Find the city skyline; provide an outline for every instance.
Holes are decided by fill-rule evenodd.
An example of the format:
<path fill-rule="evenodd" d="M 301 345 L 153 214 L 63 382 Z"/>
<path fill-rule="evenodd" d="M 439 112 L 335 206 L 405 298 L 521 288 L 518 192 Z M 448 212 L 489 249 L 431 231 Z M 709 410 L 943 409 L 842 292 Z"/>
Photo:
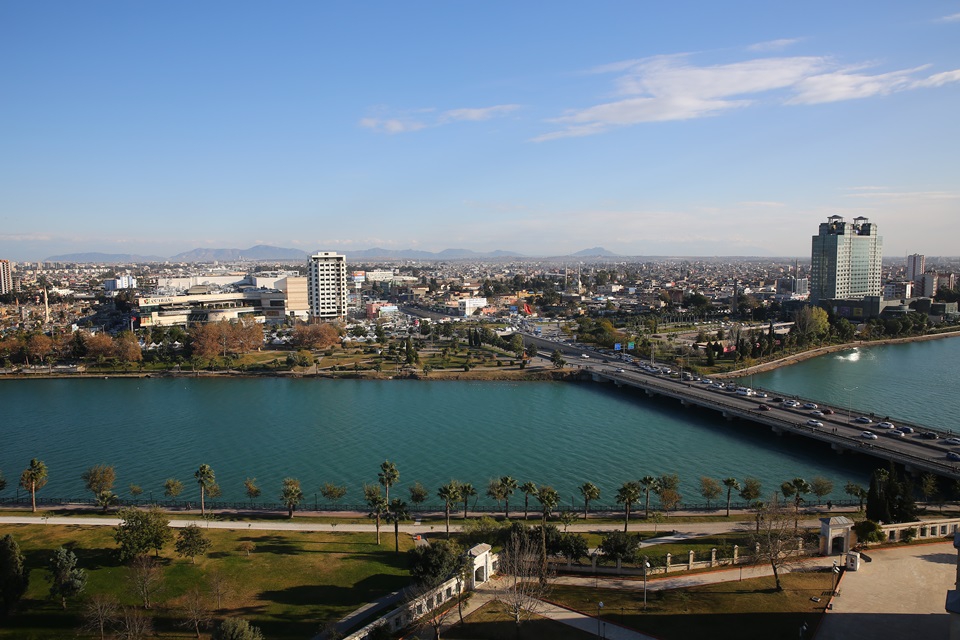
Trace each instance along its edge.
<path fill-rule="evenodd" d="M 881 229 L 885 256 L 957 256 L 960 128 L 960 3 L 929 1 L 909 4 L 855 2 L 773 6 L 760 2 L 675 6 L 490 3 L 475 7 L 445 4 L 337 6 L 295 2 L 279 7 L 243 2 L 84 5 L 56 2 L 0 5 L 0 21 L 13 27 L 0 43 L 0 75 L 5 95 L 0 107 L 0 257 L 22 262 L 65 253 L 94 252 L 168 256 L 200 247 L 245 248 L 260 244 L 344 253 L 371 248 L 505 250 L 529 256 L 564 255 L 598 246 L 623 256 L 807 256 L 818 224 L 831 215 L 867 217 Z"/>

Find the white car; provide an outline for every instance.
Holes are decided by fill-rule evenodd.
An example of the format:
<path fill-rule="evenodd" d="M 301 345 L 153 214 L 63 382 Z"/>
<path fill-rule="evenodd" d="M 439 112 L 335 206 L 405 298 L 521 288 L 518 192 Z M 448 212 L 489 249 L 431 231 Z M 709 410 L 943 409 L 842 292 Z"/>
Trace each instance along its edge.
<path fill-rule="evenodd" d="M 590 358 L 590 356 L 588 354 L 584 353 L 582 355 L 581 353 L 581 358 Z"/>
<path fill-rule="evenodd" d="M 818 410 L 813 410 L 810 415 L 817 417 L 824 417 L 825 414 L 822 411 Z"/>
<path fill-rule="evenodd" d="M 881 422 L 876 425 L 880 428 L 885 429 L 895 429 L 895 425 L 894 424 L 890 422 L 884 421 L 885 422 Z"/>
<path fill-rule="evenodd" d="M 944 444 L 951 445 L 960 445 L 960 438 L 951 437 L 944 440 Z"/>
<path fill-rule="evenodd" d="M 886 436 L 903 438 L 906 434 L 904 432 L 897 430 L 891 430 L 886 433 Z"/>
<path fill-rule="evenodd" d="M 873 422 L 871 419 L 865 416 L 860 416 L 853 421 L 856 423 L 865 424 L 869 424 Z"/>
<path fill-rule="evenodd" d="M 817 420 L 815 420 L 811 419 L 806 422 L 807 426 L 816 427 L 824 427 L 823 423 Z"/>
<path fill-rule="evenodd" d="M 861 433 L 861 437 L 873 440 L 878 439 L 878 436 L 870 431 L 864 431 Z"/>
<path fill-rule="evenodd" d="M 615 372 L 620 373 L 624 373 L 624 369 L 620 368 L 619 368 L 615 370 L 617 371 Z"/>
<path fill-rule="evenodd" d="M 783 404 L 785 405 L 783 406 L 791 407 L 791 408 L 799 406 L 800 403 L 796 401 L 792 400 L 785 400 Z"/>
<path fill-rule="evenodd" d="M 819 408 L 817 404 L 808 402 L 808 403 L 803 404 L 803 408 L 806 409 L 814 409 L 814 410 Z"/>

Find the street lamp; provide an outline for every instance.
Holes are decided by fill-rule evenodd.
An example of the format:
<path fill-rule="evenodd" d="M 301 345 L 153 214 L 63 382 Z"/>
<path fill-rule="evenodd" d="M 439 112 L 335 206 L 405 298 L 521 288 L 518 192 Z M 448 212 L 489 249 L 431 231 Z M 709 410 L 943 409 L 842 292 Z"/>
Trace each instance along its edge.
<path fill-rule="evenodd" d="M 848 424 L 851 419 L 851 413 L 852 409 L 850 401 L 850 393 L 858 389 L 860 387 L 856 386 L 851 388 L 844 388 L 844 391 L 847 392 L 846 405 L 847 403 Z"/>
<path fill-rule="evenodd" d="M 647 607 L 647 574 L 648 570 L 651 566 L 646 556 L 644 558 L 643 574 L 644 586 L 644 611 Z"/>
<path fill-rule="evenodd" d="M 603 601 L 599 601 L 597 609 L 598 611 L 597 617 L 598 629 L 597 637 L 601 639 L 601 617 L 600 619 L 602 609 L 604 605 Z"/>

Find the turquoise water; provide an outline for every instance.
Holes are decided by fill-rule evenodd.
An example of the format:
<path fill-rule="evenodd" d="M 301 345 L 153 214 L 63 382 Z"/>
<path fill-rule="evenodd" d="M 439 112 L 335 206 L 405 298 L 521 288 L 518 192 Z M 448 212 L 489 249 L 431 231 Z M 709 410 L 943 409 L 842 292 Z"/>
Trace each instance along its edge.
<path fill-rule="evenodd" d="M 129 483 L 141 484 L 147 497 L 161 498 L 164 479 L 176 476 L 189 487 L 182 498 L 197 501 L 191 476 L 201 462 L 212 465 L 226 501 L 243 501 L 243 479 L 255 476 L 264 491 L 262 501 L 275 501 L 283 477 L 299 477 L 310 502 L 323 482 L 347 484 L 351 490 L 343 504 L 359 504 L 363 482 L 375 483 L 380 462 L 390 458 L 400 469 L 399 495 L 406 497 L 406 487 L 418 480 L 432 490 L 453 478 L 475 484 L 482 504 L 491 502 L 483 495 L 489 479 L 505 474 L 558 488 L 564 504 L 579 503 L 578 485 L 589 480 L 602 488 L 601 504 L 612 504 L 616 488 L 624 481 L 665 473 L 679 473 L 686 502 L 703 503 L 697 489 L 699 477 L 757 476 L 770 492 L 789 478 L 822 475 L 834 481 L 839 499 L 846 481 L 865 482 L 873 465 L 867 459 L 835 456 L 828 448 L 799 438 L 777 437 L 760 426 L 722 420 L 717 414 L 592 383 L 570 383 L 310 380 L 300 379 L 153 379 L 0 380 L 2 416 L 0 466 L 9 482 L 1 497 L 14 497 L 17 476 L 33 456 L 46 461 L 51 477 L 41 496 L 64 498 L 85 496 L 79 474 L 97 462 L 116 466 L 118 492 L 125 497 Z M 856 406 L 927 424 L 960 429 L 949 401 L 958 386 L 950 365 L 960 354 L 960 340 L 940 340 L 827 356 L 754 378 L 754 384 L 841 404 L 849 394 Z M 523 496 L 514 495 L 512 507 L 522 506 Z"/>

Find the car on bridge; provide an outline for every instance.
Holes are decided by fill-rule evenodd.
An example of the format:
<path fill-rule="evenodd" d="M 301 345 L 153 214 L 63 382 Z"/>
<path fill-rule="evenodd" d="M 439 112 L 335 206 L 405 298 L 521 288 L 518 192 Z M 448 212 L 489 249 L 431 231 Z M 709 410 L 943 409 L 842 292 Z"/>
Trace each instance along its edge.
<path fill-rule="evenodd" d="M 907 426 L 900 426 L 902 427 L 898 427 L 898 430 L 906 434 L 911 434 L 915 432 L 914 428 Z"/>
<path fill-rule="evenodd" d="M 879 439 L 877 435 L 870 431 L 864 431 L 861 433 L 861 437 L 867 439 L 874 440 Z"/>
<path fill-rule="evenodd" d="M 892 423 L 887 421 L 883 421 L 883 422 L 878 423 L 877 427 L 879 428 L 886 429 L 895 429 L 895 425 Z"/>
<path fill-rule="evenodd" d="M 754 395 L 758 398 L 767 398 L 768 394 L 764 392 L 760 391 L 756 391 Z"/>
<path fill-rule="evenodd" d="M 825 413 L 819 410 L 815 410 L 810 413 L 810 415 L 817 417 L 824 417 Z"/>
<path fill-rule="evenodd" d="M 763 404 L 757 406 L 756 409 L 760 411 L 769 411 L 770 409 L 771 408 L 767 405 Z"/>
<path fill-rule="evenodd" d="M 894 429 L 896 430 L 887 431 L 886 435 L 892 437 L 902 438 L 906 436 L 906 434 L 902 431 Z"/>
<path fill-rule="evenodd" d="M 864 424 L 871 424 L 873 421 L 869 418 L 865 416 L 860 416 L 854 420 L 855 423 Z"/>
<path fill-rule="evenodd" d="M 947 453 L 947 459 L 954 461 L 960 461 L 960 453 L 952 452 L 952 451 Z"/>
<path fill-rule="evenodd" d="M 960 438 L 952 437 L 944 440 L 944 444 L 951 445 L 960 445 Z"/>
<path fill-rule="evenodd" d="M 939 435 L 934 432 L 933 432 L 927 431 L 929 432 L 924 432 L 920 434 L 920 438 L 925 439 L 934 440 L 939 439 Z"/>
<path fill-rule="evenodd" d="M 815 427 L 822 427 L 825 425 L 820 421 L 811 419 L 806 422 L 807 427 L 808 426 Z"/>
<path fill-rule="evenodd" d="M 815 410 L 819 408 L 817 404 L 815 403 L 809 402 L 804 404 L 803 403 L 803 408 L 806 409 L 811 409 Z"/>

